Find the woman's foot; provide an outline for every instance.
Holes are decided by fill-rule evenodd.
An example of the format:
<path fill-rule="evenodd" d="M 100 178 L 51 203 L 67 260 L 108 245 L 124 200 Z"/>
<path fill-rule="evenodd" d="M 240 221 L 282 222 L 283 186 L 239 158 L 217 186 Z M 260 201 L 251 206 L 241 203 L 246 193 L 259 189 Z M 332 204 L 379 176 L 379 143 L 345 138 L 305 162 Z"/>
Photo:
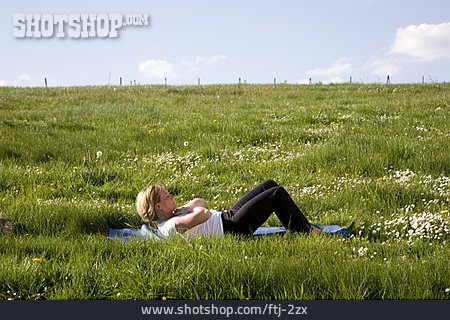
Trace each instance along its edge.
<path fill-rule="evenodd" d="M 356 230 L 355 221 L 353 221 L 350 225 L 349 227 L 345 228 L 347 230 L 348 234 L 348 236 L 354 235 L 356 234 Z"/>

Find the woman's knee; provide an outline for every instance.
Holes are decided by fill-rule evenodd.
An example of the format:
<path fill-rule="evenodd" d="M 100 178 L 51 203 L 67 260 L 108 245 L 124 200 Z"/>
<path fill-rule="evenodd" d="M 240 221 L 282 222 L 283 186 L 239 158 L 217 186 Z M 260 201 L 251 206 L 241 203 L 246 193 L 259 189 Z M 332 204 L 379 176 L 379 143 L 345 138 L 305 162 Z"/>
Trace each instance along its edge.
<path fill-rule="evenodd" d="M 285 188 L 282 186 L 276 185 L 278 186 L 274 187 L 274 194 L 278 197 L 286 197 L 284 196 L 289 195 Z"/>
<path fill-rule="evenodd" d="M 264 184 L 270 188 L 275 186 L 279 186 L 278 185 L 273 179 L 269 179 L 265 181 Z"/>

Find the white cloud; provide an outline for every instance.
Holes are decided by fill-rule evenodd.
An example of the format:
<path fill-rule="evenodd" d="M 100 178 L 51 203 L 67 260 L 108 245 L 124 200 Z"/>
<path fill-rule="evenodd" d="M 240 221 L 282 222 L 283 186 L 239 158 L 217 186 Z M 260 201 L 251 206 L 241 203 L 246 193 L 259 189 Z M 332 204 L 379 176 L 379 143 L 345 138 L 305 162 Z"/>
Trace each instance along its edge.
<path fill-rule="evenodd" d="M 400 70 L 400 67 L 396 61 L 392 58 L 380 58 L 375 60 L 374 60 L 368 64 L 368 68 L 372 69 L 372 73 L 379 76 L 383 76 L 390 75 L 390 76 L 398 74 Z"/>
<path fill-rule="evenodd" d="M 346 80 L 338 76 L 334 76 L 336 77 L 332 77 L 330 80 L 330 83 L 343 83 L 349 80 Z"/>
<path fill-rule="evenodd" d="M 151 59 L 144 61 L 140 62 L 138 68 L 139 72 L 143 74 L 146 77 L 155 80 L 164 80 L 165 77 L 172 78 L 177 78 L 177 69 L 178 69 L 177 65 L 167 62 L 169 61 L 163 60 Z"/>
<path fill-rule="evenodd" d="M 403 54 L 422 61 L 428 61 L 440 59 L 450 58 L 450 22 L 433 25 L 428 24 L 412 25 L 408 26 L 405 28 L 399 28 L 396 33 L 395 39 L 390 49 L 391 53 Z"/>
<path fill-rule="evenodd" d="M 319 82 L 323 84 L 332 84 L 345 83 L 349 81 L 349 79 L 344 79 L 338 76 L 336 76 L 328 79 L 319 81 L 315 81 L 315 82 L 312 80 L 312 83 L 318 83 Z M 309 79 L 302 79 L 298 81 L 297 80 L 297 84 L 301 84 L 305 85 L 306 84 L 310 84 Z"/>
<path fill-rule="evenodd" d="M 206 60 L 206 64 L 212 64 L 220 62 L 225 60 L 228 58 L 224 55 L 214 55 L 212 56 Z"/>
<path fill-rule="evenodd" d="M 30 75 L 26 73 L 25 73 L 20 75 L 16 78 L 17 79 L 5 81 L 7 80 L 0 80 L 0 86 L 7 86 L 20 87 L 35 86 L 37 85 Z"/>
<path fill-rule="evenodd" d="M 25 73 L 25 74 L 20 75 L 19 78 L 20 81 L 29 81 L 31 79 L 30 75 Z"/>
<path fill-rule="evenodd" d="M 300 79 L 302 80 L 298 80 L 297 83 L 298 84 L 309 84 L 309 79 Z"/>
<path fill-rule="evenodd" d="M 350 73 L 352 70 L 352 65 L 348 59 L 346 58 L 339 58 L 339 59 L 335 61 L 332 65 L 327 68 L 319 68 L 311 69 L 306 72 L 307 75 L 321 77 L 335 78 L 340 76 L 346 74 Z"/>

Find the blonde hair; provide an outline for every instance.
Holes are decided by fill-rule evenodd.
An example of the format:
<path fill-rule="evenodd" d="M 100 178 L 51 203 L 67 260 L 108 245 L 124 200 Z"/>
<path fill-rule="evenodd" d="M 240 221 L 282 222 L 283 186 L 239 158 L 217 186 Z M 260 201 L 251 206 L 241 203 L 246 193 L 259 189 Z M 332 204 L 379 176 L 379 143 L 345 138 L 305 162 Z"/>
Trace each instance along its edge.
<path fill-rule="evenodd" d="M 164 187 L 161 185 L 152 185 L 145 188 L 141 190 L 137 196 L 136 201 L 136 208 L 139 215 L 144 222 L 150 222 L 156 220 L 156 209 L 155 207 L 158 202 L 160 202 L 160 192 Z"/>

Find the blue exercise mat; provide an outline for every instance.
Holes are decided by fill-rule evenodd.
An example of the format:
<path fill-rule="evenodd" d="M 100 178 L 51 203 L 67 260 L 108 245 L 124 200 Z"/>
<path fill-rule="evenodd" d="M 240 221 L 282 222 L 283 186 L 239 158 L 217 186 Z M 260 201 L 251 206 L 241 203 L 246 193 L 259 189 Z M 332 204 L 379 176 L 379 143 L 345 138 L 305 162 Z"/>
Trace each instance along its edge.
<path fill-rule="evenodd" d="M 140 229 L 129 228 L 119 229 L 109 229 L 108 239 L 113 240 L 119 240 L 125 242 L 131 239 L 146 239 L 161 240 L 166 237 L 157 229 L 151 229 L 145 224 L 143 224 Z"/>
<path fill-rule="evenodd" d="M 325 225 L 321 226 L 321 225 L 312 224 L 310 225 L 316 228 L 320 231 L 325 234 L 332 235 L 336 235 L 345 237 L 349 237 L 350 235 L 350 233 L 348 229 L 341 227 L 338 225 Z"/>
<path fill-rule="evenodd" d="M 128 228 L 122 229 L 109 229 L 108 239 L 113 240 L 118 240 L 124 242 L 133 239 L 150 239 L 158 241 L 163 239 L 166 237 L 157 229 L 151 229 L 145 224 L 139 229 Z M 341 236 L 344 237 L 348 237 L 350 234 L 348 230 L 344 228 L 337 225 L 326 225 L 322 226 L 313 224 L 310 224 L 317 230 L 324 234 Z M 264 236 L 265 235 L 283 235 L 287 230 L 283 227 L 259 227 L 253 234 L 254 237 Z"/>

